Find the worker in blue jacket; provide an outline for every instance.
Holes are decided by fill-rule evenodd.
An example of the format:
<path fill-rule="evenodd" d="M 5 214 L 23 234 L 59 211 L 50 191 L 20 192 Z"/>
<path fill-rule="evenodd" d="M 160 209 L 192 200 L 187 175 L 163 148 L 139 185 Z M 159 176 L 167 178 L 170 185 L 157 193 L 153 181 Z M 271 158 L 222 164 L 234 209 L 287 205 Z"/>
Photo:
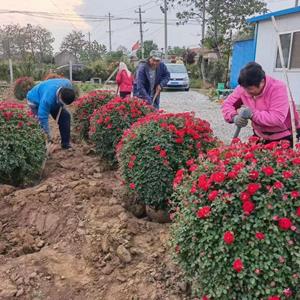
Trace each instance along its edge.
<path fill-rule="evenodd" d="M 75 99 L 75 92 L 71 82 L 66 79 L 61 78 L 57 79 L 50 79 L 42 82 L 33 87 L 27 94 L 27 101 L 34 115 L 36 115 L 39 121 L 41 126 L 47 135 L 49 142 L 51 142 L 51 135 L 49 125 L 49 114 L 58 122 L 61 138 L 61 143 L 62 149 L 67 149 L 71 148 L 70 141 L 70 134 L 71 118 L 70 114 L 65 107 L 65 105 L 70 105 Z"/>
<path fill-rule="evenodd" d="M 160 93 L 163 87 L 167 85 L 167 84 L 170 79 L 170 74 L 165 64 L 161 60 L 161 53 L 155 50 L 150 52 L 150 56 L 146 63 L 138 67 L 136 82 L 137 86 L 137 96 L 145 100 L 159 110 L 160 100 Z"/>

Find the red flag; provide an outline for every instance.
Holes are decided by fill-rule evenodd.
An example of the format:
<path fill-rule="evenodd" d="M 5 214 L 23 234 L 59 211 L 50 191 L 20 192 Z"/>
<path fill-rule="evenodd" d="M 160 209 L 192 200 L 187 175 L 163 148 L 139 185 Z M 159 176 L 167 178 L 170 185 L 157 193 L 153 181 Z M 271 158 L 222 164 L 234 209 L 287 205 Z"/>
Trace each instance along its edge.
<path fill-rule="evenodd" d="M 141 45 L 140 47 L 140 44 L 138 40 L 132 47 L 132 51 L 138 51 L 136 50 L 140 49 Z"/>

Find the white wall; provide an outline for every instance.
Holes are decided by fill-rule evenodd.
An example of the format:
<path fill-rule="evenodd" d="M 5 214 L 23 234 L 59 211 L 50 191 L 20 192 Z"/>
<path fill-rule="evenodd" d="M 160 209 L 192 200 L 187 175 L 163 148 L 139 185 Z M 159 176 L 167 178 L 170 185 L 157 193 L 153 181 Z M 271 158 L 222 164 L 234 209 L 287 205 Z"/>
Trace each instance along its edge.
<path fill-rule="evenodd" d="M 257 41 L 256 62 L 262 65 L 267 74 L 277 79 L 284 80 L 284 75 L 283 77 L 282 71 L 275 69 L 276 58 L 277 52 L 277 45 L 276 34 L 271 20 L 259 22 Z M 282 33 L 290 31 L 300 31 L 300 13 L 296 13 L 294 14 L 288 15 L 281 17 L 276 18 L 279 29 Z M 298 105 L 300 105 L 300 69 L 296 70 L 289 70 L 288 75 L 292 92 L 295 100 Z"/>

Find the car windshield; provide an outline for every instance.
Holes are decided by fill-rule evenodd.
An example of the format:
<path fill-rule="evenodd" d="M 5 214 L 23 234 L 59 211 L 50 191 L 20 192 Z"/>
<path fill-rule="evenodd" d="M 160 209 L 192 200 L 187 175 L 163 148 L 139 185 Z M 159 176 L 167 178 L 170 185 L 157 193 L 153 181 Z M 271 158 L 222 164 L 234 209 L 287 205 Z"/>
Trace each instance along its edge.
<path fill-rule="evenodd" d="M 173 65 L 167 65 L 168 71 L 171 73 L 187 73 L 186 67 L 182 64 L 175 64 Z"/>

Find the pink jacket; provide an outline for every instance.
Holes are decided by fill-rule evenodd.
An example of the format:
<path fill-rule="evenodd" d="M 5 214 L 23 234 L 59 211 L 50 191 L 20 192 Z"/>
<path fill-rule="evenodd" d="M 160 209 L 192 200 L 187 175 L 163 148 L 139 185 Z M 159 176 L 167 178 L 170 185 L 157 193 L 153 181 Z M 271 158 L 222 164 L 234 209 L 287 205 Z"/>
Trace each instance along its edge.
<path fill-rule="evenodd" d="M 232 123 L 233 121 L 233 117 L 238 114 L 237 110 L 243 105 L 250 108 L 253 112 L 252 123 L 253 129 L 256 135 L 266 140 L 277 140 L 287 136 L 291 135 L 291 119 L 286 85 L 282 82 L 268 76 L 266 78 L 266 85 L 261 95 L 255 98 L 251 96 L 240 86 L 237 87 L 231 95 L 227 98 L 222 107 L 222 112 L 224 117 L 227 122 Z M 300 128 L 299 115 L 295 109 L 296 128 Z"/>
<path fill-rule="evenodd" d="M 117 84 L 119 85 L 120 91 L 121 92 L 131 92 L 133 88 L 133 84 L 134 78 L 132 74 L 129 76 L 126 71 L 127 70 L 121 70 L 123 71 L 119 71 L 116 78 Z"/>

